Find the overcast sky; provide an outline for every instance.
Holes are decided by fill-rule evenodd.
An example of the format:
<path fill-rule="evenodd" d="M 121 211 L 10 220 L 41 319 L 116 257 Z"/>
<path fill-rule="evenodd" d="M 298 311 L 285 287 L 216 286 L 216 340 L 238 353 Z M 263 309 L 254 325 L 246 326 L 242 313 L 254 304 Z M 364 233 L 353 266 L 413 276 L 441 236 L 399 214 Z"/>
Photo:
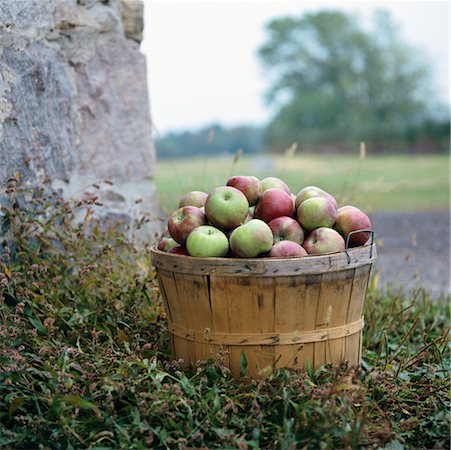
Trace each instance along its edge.
<path fill-rule="evenodd" d="M 257 50 L 265 40 L 264 25 L 273 18 L 288 15 L 299 15 L 305 12 L 323 9 L 334 9 L 357 14 L 364 25 L 369 23 L 372 13 L 377 9 L 385 9 L 391 12 L 393 18 L 399 25 L 400 36 L 407 42 L 427 54 L 433 74 L 433 81 L 442 102 L 449 102 L 449 30 L 449 1 L 358 1 L 351 2 L 318 0 L 314 2 L 288 1 L 233 0 L 223 1 L 205 0 L 201 1 L 145 0 L 145 21 L 144 38 L 141 49 L 147 56 L 151 111 L 155 128 L 161 133 L 189 128 L 197 128 L 217 122 L 227 125 L 247 123 L 262 124 L 270 119 L 272 112 L 264 103 L 264 92 L 270 86 L 258 59 Z"/>

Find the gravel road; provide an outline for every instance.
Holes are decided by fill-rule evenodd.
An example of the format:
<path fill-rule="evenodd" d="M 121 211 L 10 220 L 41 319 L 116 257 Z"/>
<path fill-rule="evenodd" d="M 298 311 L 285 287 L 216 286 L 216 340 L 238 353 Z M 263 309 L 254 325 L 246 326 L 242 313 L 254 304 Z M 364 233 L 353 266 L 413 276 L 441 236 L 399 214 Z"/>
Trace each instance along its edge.
<path fill-rule="evenodd" d="M 376 213 L 372 215 L 372 222 L 376 235 L 378 257 L 376 268 L 380 275 L 380 285 L 390 284 L 395 287 L 402 287 L 409 289 L 420 287 L 425 287 L 435 296 L 445 293 L 450 293 L 450 211 L 423 211 L 419 212 L 390 212 Z"/>

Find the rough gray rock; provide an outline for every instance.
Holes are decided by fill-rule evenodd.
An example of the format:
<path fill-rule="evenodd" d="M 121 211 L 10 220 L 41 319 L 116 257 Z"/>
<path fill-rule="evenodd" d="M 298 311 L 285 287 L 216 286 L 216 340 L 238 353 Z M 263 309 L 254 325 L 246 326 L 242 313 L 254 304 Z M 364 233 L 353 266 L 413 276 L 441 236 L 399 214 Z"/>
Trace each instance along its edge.
<path fill-rule="evenodd" d="M 143 30 L 144 24 L 143 17 L 144 13 L 143 8 L 143 3 L 139 1 L 131 0 L 122 0 L 123 11 L 122 16 L 122 20 L 124 28 L 125 33 L 128 38 L 136 40 L 137 42 L 141 42 L 143 37 Z"/>
<path fill-rule="evenodd" d="M 22 179 L 34 182 L 47 175 L 69 195 L 89 184 L 107 178 L 114 181 L 117 196 L 105 195 L 106 213 L 154 213 L 157 209 L 152 175 L 155 162 L 155 152 L 151 138 L 151 124 L 147 89 L 145 56 L 139 52 L 143 23 L 142 1 L 116 0 L 0 0 L 0 183 L 18 171 Z M 137 197 L 143 199 L 137 208 L 134 202 Z"/>

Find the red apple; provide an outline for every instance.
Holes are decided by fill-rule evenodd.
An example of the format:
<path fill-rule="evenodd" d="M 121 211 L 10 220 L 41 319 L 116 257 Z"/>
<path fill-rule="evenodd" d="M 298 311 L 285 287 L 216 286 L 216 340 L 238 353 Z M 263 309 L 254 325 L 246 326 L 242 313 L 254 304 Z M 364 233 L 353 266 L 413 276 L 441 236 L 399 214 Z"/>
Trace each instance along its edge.
<path fill-rule="evenodd" d="M 228 230 L 236 227 L 242 224 L 245 220 L 249 210 L 249 204 L 245 195 L 239 190 L 230 186 L 221 186 L 214 189 L 208 196 L 205 205 L 205 213 L 208 219 L 211 224 L 224 230 Z"/>
<path fill-rule="evenodd" d="M 280 216 L 270 221 L 268 224 L 272 231 L 274 238 L 274 243 L 286 240 L 295 242 L 299 244 L 302 244 L 304 240 L 304 234 L 303 230 L 297 221 L 290 217 L 284 216 Z"/>
<path fill-rule="evenodd" d="M 337 210 L 336 220 L 334 228 L 346 239 L 350 232 L 365 229 L 371 229 L 372 226 L 369 217 L 358 208 L 350 205 L 346 205 Z M 370 232 L 361 232 L 352 234 L 349 239 L 349 246 L 351 247 L 362 246 L 370 239 Z"/>
<path fill-rule="evenodd" d="M 327 254 L 345 251 L 345 243 L 343 237 L 338 232 L 331 228 L 323 227 L 315 229 L 306 236 L 303 245 L 308 254 Z"/>
<path fill-rule="evenodd" d="M 274 177 L 269 177 L 265 178 L 261 181 L 262 185 L 262 190 L 263 192 L 271 188 L 280 189 L 284 191 L 289 194 L 291 194 L 291 192 L 287 184 L 282 180 L 278 178 Z"/>
<path fill-rule="evenodd" d="M 268 254 L 269 257 L 301 257 L 309 255 L 304 248 L 299 244 L 295 242 L 286 240 L 275 243 Z"/>
<path fill-rule="evenodd" d="M 277 217 L 284 216 L 291 216 L 294 208 L 290 194 L 280 189 L 270 188 L 262 193 L 259 201 L 256 206 L 254 213 L 255 218 L 264 220 L 266 223 Z"/>
<path fill-rule="evenodd" d="M 165 236 L 163 237 L 162 237 L 158 244 L 158 249 L 163 251 L 167 253 L 170 249 L 179 245 L 174 239 L 169 236 Z"/>
<path fill-rule="evenodd" d="M 262 183 L 257 177 L 253 176 L 234 176 L 227 181 L 226 185 L 234 187 L 242 192 L 246 197 L 250 206 L 254 205 L 258 202 L 260 195 L 262 191 Z"/>
<path fill-rule="evenodd" d="M 184 195 L 181 199 L 179 203 L 179 208 L 180 208 L 184 206 L 194 206 L 199 208 L 203 207 L 208 196 L 209 195 L 205 192 L 201 191 L 191 191 Z"/>
<path fill-rule="evenodd" d="M 302 202 L 297 209 L 297 217 L 298 221 L 305 230 L 310 231 L 316 228 L 323 227 L 332 227 L 335 222 L 336 213 L 336 209 L 333 203 L 324 197 L 312 197 Z"/>
<path fill-rule="evenodd" d="M 200 210 L 202 209 L 192 206 L 185 206 L 174 211 L 170 216 L 168 220 L 168 230 L 171 237 L 179 244 L 183 245 L 191 231 L 195 229 L 196 227 L 207 223 L 206 215 Z"/>
<path fill-rule="evenodd" d="M 188 256 L 189 256 L 189 254 L 187 250 L 184 246 L 176 246 L 178 247 L 174 247 L 169 250 L 168 253 L 173 254 Z"/>
<path fill-rule="evenodd" d="M 293 208 L 294 206 L 293 213 L 291 216 L 292 218 L 297 219 L 297 213 L 296 215 L 297 210 L 296 203 L 296 195 L 292 193 L 290 194 L 293 202 Z"/>

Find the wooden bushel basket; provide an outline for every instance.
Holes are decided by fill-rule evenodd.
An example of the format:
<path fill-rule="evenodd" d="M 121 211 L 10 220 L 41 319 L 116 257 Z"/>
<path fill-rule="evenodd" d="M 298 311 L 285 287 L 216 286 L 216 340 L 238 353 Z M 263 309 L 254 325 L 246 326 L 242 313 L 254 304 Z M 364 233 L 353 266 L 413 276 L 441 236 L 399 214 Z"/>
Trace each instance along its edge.
<path fill-rule="evenodd" d="M 243 351 L 247 362 L 247 375 L 254 377 L 264 376 L 281 367 L 304 368 L 309 360 L 314 369 L 325 363 L 339 364 L 346 361 L 353 366 L 361 363 L 363 308 L 372 264 L 376 259 L 375 243 L 336 254 L 283 259 L 275 258 L 241 259 L 235 258 L 199 258 L 166 253 L 153 248 L 151 252 L 166 310 L 173 354 L 176 359 L 182 359 L 185 367 L 218 354 L 221 350 L 226 364 L 236 378 L 241 372 L 240 360 Z"/>

